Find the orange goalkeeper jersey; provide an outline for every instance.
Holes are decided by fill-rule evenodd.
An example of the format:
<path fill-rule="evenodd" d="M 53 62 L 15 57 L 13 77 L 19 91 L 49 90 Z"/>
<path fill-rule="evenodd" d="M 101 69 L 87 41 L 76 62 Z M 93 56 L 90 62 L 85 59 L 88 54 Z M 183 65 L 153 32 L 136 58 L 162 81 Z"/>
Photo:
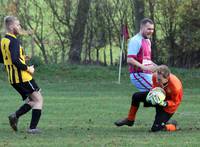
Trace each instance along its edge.
<path fill-rule="evenodd" d="M 166 100 L 168 104 L 169 105 L 165 107 L 164 110 L 169 113 L 174 113 L 177 109 L 179 105 L 182 100 L 183 94 L 183 89 L 181 81 L 174 75 L 172 74 L 170 74 L 168 84 L 164 89 L 166 93 L 166 97 L 165 102 Z M 157 81 L 157 74 L 154 74 L 152 78 L 153 80 L 153 88 L 155 87 L 159 87 L 159 83 Z"/>

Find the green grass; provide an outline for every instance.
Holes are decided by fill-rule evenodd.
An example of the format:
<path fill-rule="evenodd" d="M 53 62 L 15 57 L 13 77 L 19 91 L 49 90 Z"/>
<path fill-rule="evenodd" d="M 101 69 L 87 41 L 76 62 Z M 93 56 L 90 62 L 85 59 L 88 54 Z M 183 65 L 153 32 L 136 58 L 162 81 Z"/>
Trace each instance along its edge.
<path fill-rule="evenodd" d="M 199 112 L 200 108 L 200 93 L 199 89 L 200 85 L 200 70 L 172 69 L 173 72 L 180 77 L 183 82 L 184 88 L 184 99 L 177 112 L 173 117 L 179 122 L 182 130 L 174 133 L 166 132 L 152 133 L 148 132 L 152 124 L 154 116 L 154 110 L 150 108 L 140 108 L 137 116 L 137 120 L 134 127 L 124 127 L 118 128 L 113 125 L 113 122 L 126 116 L 130 105 L 132 93 L 137 90 L 130 84 L 128 76 L 127 67 L 123 67 L 121 84 L 117 84 L 117 80 L 118 72 L 116 67 L 79 66 L 73 65 L 74 66 L 60 65 L 56 66 L 50 65 L 43 67 L 37 67 L 35 77 L 36 81 L 41 88 L 45 100 L 43 114 L 39 126 L 44 132 L 39 135 L 30 135 L 25 132 L 29 124 L 31 113 L 29 113 L 20 119 L 19 124 L 19 132 L 15 133 L 9 127 L 7 116 L 18 108 L 22 103 L 20 97 L 8 83 L 4 71 L 0 76 L 0 117 L 0 147 L 68 147 L 72 146 L 83 147 L 131 147 L 135 146 L 140 147 L 151 146 L 166 147 L 170 146 L 189 147 L 195 147 L 200 145 L 200 135 L 199 131 L 200 125 L 200 116 Z"/>

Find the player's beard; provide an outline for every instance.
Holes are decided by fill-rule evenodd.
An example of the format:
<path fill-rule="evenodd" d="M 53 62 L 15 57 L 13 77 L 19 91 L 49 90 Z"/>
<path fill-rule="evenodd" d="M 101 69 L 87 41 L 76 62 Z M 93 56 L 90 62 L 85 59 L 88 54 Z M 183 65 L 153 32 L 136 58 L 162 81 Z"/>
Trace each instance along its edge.
<path fill-rule="evenodd" d="M 144 35 L 146 36 L 146 38 L 150 39 L 152 37 L 152 33 Z"/>
<path fill-rule="evenodd" d="M 142 34 L 142 36 L 146 39 L 150 39 L 152 35 L 153 34 Z"/>

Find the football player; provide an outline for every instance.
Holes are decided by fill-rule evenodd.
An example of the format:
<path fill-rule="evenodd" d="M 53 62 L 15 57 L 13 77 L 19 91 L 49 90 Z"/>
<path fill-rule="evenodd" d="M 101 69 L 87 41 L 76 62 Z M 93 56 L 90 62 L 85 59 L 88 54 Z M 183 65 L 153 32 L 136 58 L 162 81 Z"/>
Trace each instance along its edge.
<path fill-rule="evenodd" d="M 127 118 L 120 120 L 116 121 L 114 124 L 119 127 L 124 125 L 131 126 L 134 124 L 136 118 L 136 114 L 138 110 L 139 106 L 141 102 L 144 103 L 144 107 L 154 107 L 156 110 L 155 119 L 151 129 L 152 132 L 161 131 L 161 130 L 174 131 L 179 129 L 176 121 L 169 121 L 170 119 L 176 111 L 182 100 L 183 94 L 183 89 L 181 81 L 173 74 L 171 73 L 170 72 L 169 68 L 165 65 L 159 65 L 157 69 L 156 73 L 154 73 L 152 78 L 153 84 L 153 88 L 158 87 L 160 87 L 165 90 L 166 96 L 165 100 L 160 102 L 155 105 L 150 104 L 152 103 L 147 102 L 146 98 L 148 94 L 148 92 L 138 92 L 134 93 L 132 97 L 132 101 Z"/>
<path fill-rule="evenodd" d="M 128 47 L 127 62 L 129 66 L 130 78 L 131 82 L 138 90 L 142 92 L 149 91 L 152 87 L 152 74 L 156 69 L 157 65 L 151 60 L 151 43 L 150 38 L 153 34 L 154 30 L 154 24 L 152 20 L 148 18 L 145 18 L 141 20 L 140 25 L 140 31 L 134 36 L 129 40 Z"/>
<path fill-rule="evenodd" d="M 8 78 L 9 82 L 16 91 L 21 95 L 24 102 L 25 102 L 21 107 L 8 117 L 10 125 L 14 131 L 18 130 L 17 124 L 20 117 L 28 112 L 32 109 L 32 117 L 29 128 L 28 128 L 27 132 L 30 133 L 34 134 L 36 133 L 40 133 L 40 131 L 37 127 L 38 123 L 40 119 L 43 103 L 43 98 L 40 92 L 40 89 L 32 77 L 34 73 L 34 66 L 28 66 L 25 61 L 25 57 L 24 51 L 20 44 L 20 42 L 17 37 L 22 31 L 21 27 L 20 22 L 16 17 L 12 16 L 6 16 L 4 19 L 4 23 L 6 31 L 5 37 L 1 39 L 0 60 L 4 63 L 8 76 Z"/>

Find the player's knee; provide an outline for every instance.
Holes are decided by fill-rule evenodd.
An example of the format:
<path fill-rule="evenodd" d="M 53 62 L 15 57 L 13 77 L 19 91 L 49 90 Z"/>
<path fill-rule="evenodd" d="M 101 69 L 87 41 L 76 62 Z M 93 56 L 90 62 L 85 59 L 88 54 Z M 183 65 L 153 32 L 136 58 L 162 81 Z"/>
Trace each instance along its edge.
<path fill-rule="evenodd" d="M 136 93 L 135 92 L 132 96 L 132 105 L 137 106 L 139 106 L 140 101 L 139 100 L 139 95 Z"/>
<path fill-rule="evenodd" d="M 36 104 L 42 105 L 43 103 L 43 98 L 40 92 L 35 91 L 35 92 L 32 93 L 31 96 L 32 101 Z"/>
<path fill-rule="evenodd" d="M 41 95 L 36 98 L 36 102 L 37 104 L 42 106 L 43 104 L 43 97 Z"/>
<path fill-rule="evenodd" d="M 34 102 L 33 110 L 34 109 L 42 109 L 43 107 L 43 102 L 41 101 L 38 101 Z"/>

